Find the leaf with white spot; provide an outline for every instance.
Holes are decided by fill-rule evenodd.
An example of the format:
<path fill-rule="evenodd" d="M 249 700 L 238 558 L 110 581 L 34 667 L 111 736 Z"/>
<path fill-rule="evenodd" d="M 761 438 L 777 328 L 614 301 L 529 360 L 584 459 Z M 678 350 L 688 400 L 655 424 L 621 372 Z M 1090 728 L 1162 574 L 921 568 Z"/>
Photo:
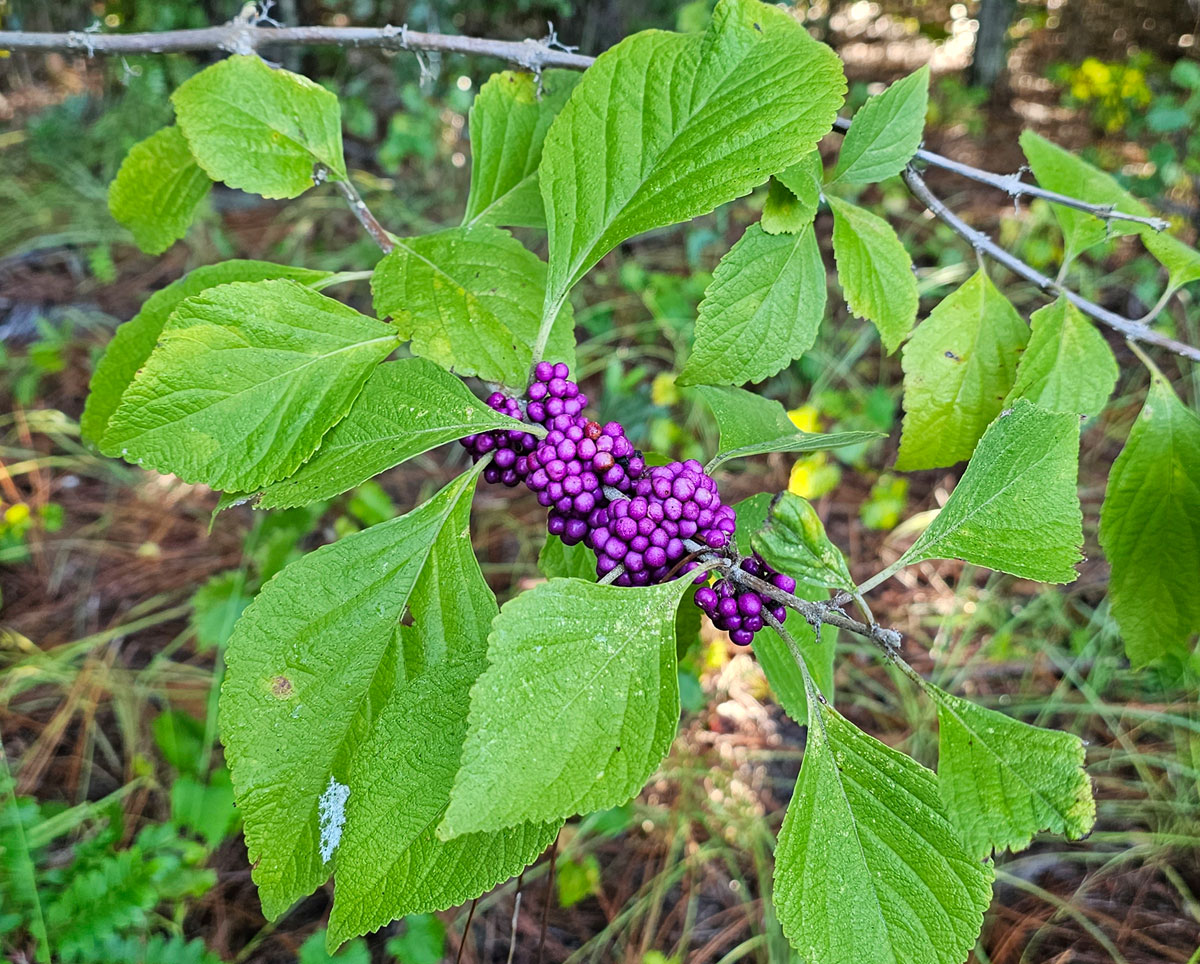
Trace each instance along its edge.
<path fill-rule="evenodd" d="M 438 909 L 469 899 L 526 866 L 553 837 L 557 825 L 530 826 L 448 850 L 432 833 L 448 798 L 465 731 L 469 688 L 483 666 L 486 629 L 497 609 L 473 555 L 467 533 L 471 498 L 481 466 L 475 467 L 409 514 L 351 535 L 302 557 L 274 576 L 239 620 L 227 651 L 228 670 L 221 697 L 221 727 L 239 808 L 244 812 L 247 848 L 266 915 L 273 918 L 335 873 L 338 893 L 331 927 L 342 938 L 373 929 L 404 913 Z"/>
<path fill-rule="evenodd" d="M 318 820 L 320 837 L 319 850 L 323 862 L 327 863 L 332 857 L 340 842 L 345 819 L 346 804 L 350 794 L 349 786 L 340 783 L 331 775 L 328 787 L 318 800 Z"/>

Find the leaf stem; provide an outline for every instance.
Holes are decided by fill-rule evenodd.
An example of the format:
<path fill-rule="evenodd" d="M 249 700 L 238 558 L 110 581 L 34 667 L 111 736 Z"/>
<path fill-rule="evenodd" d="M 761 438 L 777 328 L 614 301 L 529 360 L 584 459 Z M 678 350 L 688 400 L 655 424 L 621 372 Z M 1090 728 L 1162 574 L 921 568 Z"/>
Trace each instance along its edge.
<path fill-rule="evenodd" d="M 890 578 L 907 565 L 906 557 L 902 555 L 898 560 L 880 572 L 871 577 L 857 587 L 856 592 L 859 596 L 864 595 L 885 581 Z"/>
<path fill-rule="evenodd" d="M 532 379 L 532 369 L 543 360 L 550 334 L 566 299 L 568 293 L 564 292 L 552 305 L 547 305 L 532 350 L 531 373 Z"/>
<path fill-rule="evenodd" d="M 343 271 L 332 274 L 328 277 L 308 285 L 314 290 L 323 290 L 328 287 L 334 286 L 339 284 L 371 279 L 374 273 L 373 269 L 365 271 Z"/>
<path fill-rule="evenodd" d="M 396 247 L 391 237 L 372 213 L 348 176 L 331 182 L 339 191 L 362 226 L 386 255 Z M 314 168 L 313 180 L 317 185 L 329 180 L 329 170 L 324 164 L 316 164 Z"/>

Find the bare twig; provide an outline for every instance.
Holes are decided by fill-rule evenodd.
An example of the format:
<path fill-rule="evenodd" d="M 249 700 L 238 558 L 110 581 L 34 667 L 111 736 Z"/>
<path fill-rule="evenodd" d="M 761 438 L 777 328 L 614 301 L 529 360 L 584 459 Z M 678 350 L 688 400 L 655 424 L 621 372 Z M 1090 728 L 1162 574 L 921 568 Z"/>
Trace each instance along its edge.
<path fill-rule="evenodd" d="M 178 52 L 224 50 L 233 53 L 252 53 L 264 47 L 293 45 L 324 45 L 414 51 L 434 51 L 493 57 L 533 70 L 548 68 L 585 69 L 594 59 L 561 49 L 552 42 L 538 40 L 505 41 L 409 30 L 405 27 L 384 26 L 379 28 L 308 26 L 278 28 L 251 23 L 238 19 L 217 27 L 147 33 L 108 34 L 79 31 L 56 33 L 0 31 L 0 49 L 13 50 L 81 52 L 88 56 L 174 53 Z"/>
<path fill-rule="evenodd" d="M 953 172 L 974 181 L 1002 190 L 1012 198 L 1027 197 L 1041 198 L 1049 202 L 1078 210 L 1104 220 L 1122 220 L 1146 225 L 1157 231 L 1165 230 L 1170 225 L 1165 219 L 1125 213 L 1115 209 L 1115 205 L 1104 205 L 1088 202 L 1022 181 L 1020 173 L 1001 175 L 976 168 L 924 149 L 919 149 L 914 157 L 930 166 Z M 845 133 L 850 129 L 851 120 L 839 116 L 834 123 L 834 130 Z"/>
<path fill-rule="evenodd" d="M 394 249 L 395 245 L 390 236 L 375 217 L 349 179 L 333 181 L 362 226 L 386 255 Z M 328 169 L 319 164 L 315 166 L 313 180 L 318 184 L 325 182 L 328 178 Z"/>
<path fill-rule="evenodd" d="M 904 180 L 915 197 L 935 215 L 978 250 L 983 252 L 1021 277 L 1035 284 L 1041 289 L 1063 296 L 1085 314 L 1118 332 L 1130 340 L 1152 344 L 1193 360 L 1200 361 L 1200 348 L 1185 344 L 1147 327 L 1144 322 L 1123 317 L 1090 301 L 1029 265 L 997 244 L 986 234 L 968 225 L 931 191 L 921 175 L 910 165 L 903 173 Z"/>

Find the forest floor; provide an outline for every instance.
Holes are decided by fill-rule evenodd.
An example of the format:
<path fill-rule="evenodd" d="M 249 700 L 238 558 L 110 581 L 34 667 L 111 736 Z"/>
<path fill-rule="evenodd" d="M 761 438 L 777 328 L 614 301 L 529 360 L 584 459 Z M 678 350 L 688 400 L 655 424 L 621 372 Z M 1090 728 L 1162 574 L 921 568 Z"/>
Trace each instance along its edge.
<path fill-rule="evenodd" d="M 406 512 L 466 463 L 455 446 L 409 462 L 380 477 L 384 508 L 356 509 L 341 498 L 321 513 L 272 528 L 247 507 L 212 517 L 217 494 L 103 459 L 80 442 L 77 425 L 93 360 L 111 333 L 105 319 L 129 319 L 148 295 L 204 259 L 229 256 L 303 260 L 313 241 L 363 252 L 353 220 L 331 197 L 311 197 L 290 205 L 221 203 L 198 248 L 181 244 L 156 260 L 117 244 L 103 273 L 68 242 L 0 255 L 0 328 L 6 344 L 0 380 L 0 500 L 57 519 L 0 548 L 0 729 L 16 796 L 77 806 L 117 796 L 125 823 L 117 847 L 128 845 L 142 826 L 170 821 L 172 771 L 154 734 L 154 719 L 167 707 L 200 720 L 212 757 L 219 658 L 197 630 L 193 594 L 231 574 L 248 586 L 273 552 L 284 556 L 326 543 L 375 512 Z M 1128 669 L 1104 599 L 1106 570 L 1094 541 L 1105 476 L 1138 403 L 1132 363 L 1084 453 L 1080 479 L 1091 559 L 1071 587 L 1048 588 L 950 563 L 925 563 L 906 571 L 871 597 L 876 619 L 903 631 L 909 662 L 942 685 L 1030 721 L 1083 735 L 1100 808 L 1096 831 L 1084 842 L 1037 838 L 1029 851 L 997 858 L 997 887 L 975 959 L 980 964 L 1196 964 L 1200 951 L 1200 700 Z M 478 902 L 462 961 L 602 960 L 627 962 L 783 960 L 762 924 L 769 915 L 770 849 L 799 768 L 804 734 L 772 701 L 753 657 L 707 627 L 692 660 L 701 690 L 660 773 L 631 806 L 566 827 L 554 854 Z M 755 214 L 746 209 L 622 247 L 579 298 L 597 325 L 581 337 L 581 368 L 590 397 L 607 394 L 610 418 L 625 403 L 658 418 L 648 384 L 674 361 L 655 346 L 679 313 L 668 301 L 696 302 L 685 281 L 697 263 L 682 253 L 688 239 L 708 237 L 707 268 Z M 1021 165 L 1018 130 L 1031 125 L 1067 145 L 1084 143 L 1093 133 L 1045 79 L 1049 63 L 1084 41 L 1044 29 L 1013 54 L 1012 98 L 968 105 L 930 136 L 930 146 L 957 159 L 1007 173 Z M 216 842 L 206 860 L 216 885 L 186 905 L 176 926 L 227 961 L 294 961 L 303 942 L 327 918 L 332 888 L 325 887 L 270 925 L 262 917 L 240 833 Z M 872 734 L 932 764 L 934 713 L 902 679 L 844 637 L 836 674 L 839 709 Z M 481 491 L 473 518 L 483 568 L 501 599 L 537 577 L 540 510 L 527 496 Z M 890 80 L 935 56 L 947 74 L 962 67 L 944 42 L 914 38 L 900 10 L 891 20 L 854 3 L 834 33 L 854 79 Z M 858 578 L 897 558 L 909 535 L 864 527 L 858 510 L 896 455 L 893 438 L 816 504 Z M 829 358 L 851 357 L 830 390 L 850 398 L 865 383 L 897 396 L 900 366 L 877 347 L 853 348 L 855 324 L 837 307 L 818 348 Z M 410 200 L 435 183 L 442 199 L 465 187 L 465 172 L 438 169 L 364 183 L 369 201 L 423 229 L 454 216 L 453 200 L 414 212 Z M 724 481 L 730 498 L 787 488 L 791 460 L 772 455 Z M 993 228 L 1012 214 L 1011 202 L 940 178 L 933 182 L 978 224 Z M 954 486 L 955 471 L 911 474 L 905 514 L 935 509 Z M 944 242 L 911 208 L 903 214 L 931 272 L 950 261 L 936 247 Z M 52 90 L 102 89 L 100 70 L 64 63 Z M 469 906 L 442 913 L 453 956 L 472 910 Z M 17 122 L 54 99 L 5 91 Z M 711 427 L 690 412 L 678 419 L 694 437 L 711 442 Z M 467 149 L 460 124 L 446 136 L 443 154 Z M 791 406 L 805 401 L 806 384 L 796 380 L 782 389 Z M 382 935 L 370 943 L 374 960 L 385 960 Z M 348 300 L 367 309 L 367 291 L 359 287 Z"/>

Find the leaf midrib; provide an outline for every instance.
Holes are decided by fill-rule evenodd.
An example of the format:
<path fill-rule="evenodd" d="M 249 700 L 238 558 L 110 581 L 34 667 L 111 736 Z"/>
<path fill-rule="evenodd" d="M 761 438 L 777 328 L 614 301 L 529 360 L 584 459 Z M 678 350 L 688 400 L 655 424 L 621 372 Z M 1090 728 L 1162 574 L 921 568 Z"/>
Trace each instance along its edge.
<path fill-rule="evenodd" d="M 190 411 L 181 418 L 123 437 L 122 441 L 127 442 L 155 434 L 165 429 L 175 432 L 179 426 L 187 423 L 195 417 L 203 415 L 211 409 L 247 394 L 259 391 L 282 379 L 290 379 L 316 363 L 359 348 L 364 348 L 397 340 L 395 335 L 387 335 L 362 342 L 355 342 L 318 355 L 309 355 L 307 361 L 238 390 L 230 392 L 218 393 L 210 390 L 207 396 L 212 400 Z M 114 419 L 126 405 L 123 401 L 114 414 Z M 190 340 L 181 329 L 179 334 L 183 340 Z M 194 339 L 207 348 L 213 350 L 201 339 Z M 245 350 L 245 346 L 235 346 L 232 350 Z M 109 442 L 106 433 L 105 443 Z"/>
<path fill-rule="evenodd" d="M 582 265 L 589 260 L 596 246 L 608 230 L 619 218 L 658 169 L 662 157 L 669 153 L 700 112 L 707 108 L 714 96 L 723 92 L 721 82 L 713 83 L 710 91 L 698 105 L 693 103 L 685 118 L 674 129 L 649 166 L 643 165 L 642 172 L 635 186 L 622 201 L 620 207 L 610 216 L 611 208 L 606 202 L 604 213 L 605 218 L 601 228 L 590 235 L 586 249 L 568 264 L 570 270 L 564 282 L 565 288 L 563 294 L 570 288 Z M 694 52 L 696 67 L 692 74 L 689 92 L 693 97 L 702 64 L 703 38 L 706 34 L 695 37 L 688 53 Z M 719 81 L 727 79 L 749 57 L 748 53 L 739 58 L 736 65 L 720 77 Z M 643 93 L 641 114 L 644 119 L 645 94 L 643 77 Z M 611 99 L 612 82 L 607 93 Z"/>

